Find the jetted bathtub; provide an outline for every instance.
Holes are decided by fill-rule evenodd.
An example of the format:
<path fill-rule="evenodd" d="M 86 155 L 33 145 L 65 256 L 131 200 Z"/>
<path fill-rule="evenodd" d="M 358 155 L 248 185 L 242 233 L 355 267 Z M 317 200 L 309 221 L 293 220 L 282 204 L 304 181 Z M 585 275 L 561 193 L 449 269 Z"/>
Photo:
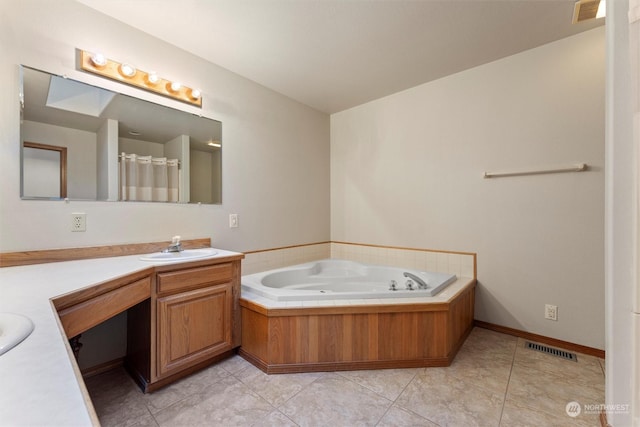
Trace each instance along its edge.
<path fill-rule="evenodd" d="M 345 260 L 328 259 L 250 275 L 242 276 L 242 290 L 277 301 L 344 299 L 427 297 L 433 296 L 457 279 L 456 274 L 427 272 L 409 269 L 370 265 Z"/>

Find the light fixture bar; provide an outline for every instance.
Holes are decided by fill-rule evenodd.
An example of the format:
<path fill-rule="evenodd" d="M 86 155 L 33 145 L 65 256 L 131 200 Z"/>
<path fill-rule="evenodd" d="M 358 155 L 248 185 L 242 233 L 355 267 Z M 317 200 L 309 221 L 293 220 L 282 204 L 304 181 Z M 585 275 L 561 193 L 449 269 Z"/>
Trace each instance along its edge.
<path fill-rule="evenodd" d="M 593 19 L 604 17 L 604 6 L 605 0 L 577 0 L 574 5 L 574 10 L 572 22 L 574 25 L 580 22 L 587 21 Z"/>
<path fill-rule="evenodd" d="M 88 52 L 83 50 L 79 50 L 80 54 L 79 59 L 80 68 L 84 71 L 104 77 L 139 88 L 187 103 L 195 106 L 202 107 L 202 97 L 199 90 L 187 87 L 177 82 L 166 80 L 160 77 L 154 72 L 147 72 L 137 69 L 129 64 L 122 64 L 107 58 L 101 55 Z"/>

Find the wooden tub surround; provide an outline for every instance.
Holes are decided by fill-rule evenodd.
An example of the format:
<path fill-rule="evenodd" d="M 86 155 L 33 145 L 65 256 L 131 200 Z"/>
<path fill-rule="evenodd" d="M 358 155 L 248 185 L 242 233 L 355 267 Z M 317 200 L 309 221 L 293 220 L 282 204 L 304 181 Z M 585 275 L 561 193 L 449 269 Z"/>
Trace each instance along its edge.
<path fill-rule="evenodd" d="M 431 366 L 449 366 L 473 326 L 475 288 L 476 280 L 463 278 L 469 282 L 445 302 L 393 303 L 391 299 L 389 304 L 332 306 L 327 307 L 269 308 L 245 298 L 240 299 L 242 318 L 242 345 L 238 353 L 267 374 L 368 369 L 422 367 Z"/>

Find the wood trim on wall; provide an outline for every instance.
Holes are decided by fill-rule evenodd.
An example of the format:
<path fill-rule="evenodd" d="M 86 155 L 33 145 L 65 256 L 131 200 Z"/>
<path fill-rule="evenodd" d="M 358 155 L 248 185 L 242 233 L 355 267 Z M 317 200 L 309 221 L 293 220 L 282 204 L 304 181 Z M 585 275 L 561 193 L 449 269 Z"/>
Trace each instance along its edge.
<path fill-rule="evenodd" d="M 433 252 L 454 254 L 465 255 L 471 255 L 476 256 L 476 253 L 470 252 L 461 251 L 439 250 L 424 248 L 406 247 L 396 246 L 382 245 L 372 244 L 358 243 L 339 241 L 331 241 L 330 243 L 349 245 L 371 247 L 388 249 L 407 250 L 426 252 Z"/>
<path fill-rule="evenodd" d="M 305 244 L 293 245 L 263 249 L 248 251 L 242 252 L 246 255 L 250 254 L 254 254 L 268 252 L 280 250 L 290 249 L 304 247 L 313 246 L 323 244 L 329 244 L 333 242 L 329 241 L 320 241 L 322 242 L 309 243 Z"/>
<path fill-rule="evenodd" d="M 474 320 L 474 325 L 479 327 L 514 336 L 550 345 L 556 347 L 589 355 L 605 359 L 605 351 L 595 348 L 569 342 L 516 329 L 495 324 L 478 320 Z"/>
<path fill-rule="evenodd" d="M 288 249 L 318 245 L 323 244 L 337 244 L 372 247 L 379 248 L 403 250 L 407 250 L 427 252 L 445 253 L 463 255 L 471 255 L 475 257 L 477 253 L 462 251 L 439 250 L 424 248 L 407 247 L 384 245 L 371 244 L 337 241 L 321 241 L 319 242 L 309 243 L 303 244 L 269 248 L 248 251 L 244 251 L 245 254 L 252 254 Z"/>
<path fill-rule="evenodd" d="M 15 266 L 86 259 L 132 255 L 150 253 L 159 251 L 167 247 L 170 242 L 157 242 L 101 246 L 78 248 L 54 249 L 0 253 L 0 268 Z M 323 241 L 312 243 L 270 248 L 243 252 L 245 255 L 312 246 L 323 244 L 340 244 L 402 250 L 407 250 L 465 255 L 470 255 L 474 257 L 474 277 L 477 277 L 476 266 L 477 253 L 458 251 L 438 250 L 369 244 L 335 241 Z M 182 245 L 187 249 L 210 247 L 210 238 L 183 240 Z"/>
<path fill-rule="evenodd" d="M 76 260 L 143 254 L 149 253 L 158 252 L 166 248 L 171 243 L 168 241 L 164 242 L 157 242 L 115 245 L 77 248 L 42 250 L 0 253 L 0 267 L 6 267 Z M 210 247 L 211 243 L 211 238 L 203 238 L 199 239 L 181 240 L 183 248 L 190 249 Z"/>

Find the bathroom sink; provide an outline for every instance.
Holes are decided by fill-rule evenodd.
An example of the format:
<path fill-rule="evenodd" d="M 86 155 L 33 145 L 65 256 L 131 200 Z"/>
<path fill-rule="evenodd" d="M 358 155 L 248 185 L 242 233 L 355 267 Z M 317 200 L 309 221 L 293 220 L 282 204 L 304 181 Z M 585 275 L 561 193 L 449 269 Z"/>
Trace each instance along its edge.
<path fill-rule="evenodd" d="M 139 258 L 144 261 L 166 262 L 173 261 L 184 261 L 212 256 L 216 255 L 219 252 L 213 248 L 203 248 L 201 249 L 187 249 L 180 252 L 159 252 L 145 255 Z"/>
<path fill-rule="evenodd" d="M 0 315 L 0 355 L 12 349 L 20 343 L 30 335 L 34 328 L 33 322 L 28 318 L 18 314 L 1 312 Z"/>

